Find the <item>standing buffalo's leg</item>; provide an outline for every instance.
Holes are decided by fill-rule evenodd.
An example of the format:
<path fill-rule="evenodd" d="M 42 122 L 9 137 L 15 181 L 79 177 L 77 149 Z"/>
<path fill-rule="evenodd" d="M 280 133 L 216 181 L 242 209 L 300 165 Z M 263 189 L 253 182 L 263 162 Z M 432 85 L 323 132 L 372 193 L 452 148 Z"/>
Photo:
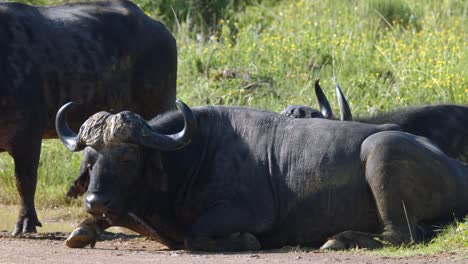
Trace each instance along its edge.
<path fill-rule="evenodd" d="M 262 231 L 266 226 L 257 225 L 263 221 L 255 222 L 256 217 L 246 208 L 238 206 L 233 206 L 229 203 L 224 203 L 211 208 L 201 216 L 191 225 L 188 237 L 186 239 L 185 244 L 186 248 L 191 250 L 212 251 L 240 251 L 257 250 L 261 249 L 260 241 L 252 234 Z"/>
<path fill-rule="evenodd" d="M 105 229 L 110 227 L 109 223 L 103 219 L 97 219 L 93 217 L 89 217 L 79 224 L 69 236 L 66 241 L 66 245 L 71 248 L 82 248 L 88 245 L 90 245 L 93 249 L 97 239 L 102 233 Z"/>
<path fill-rule="evenodd" d="M 344 232 L 333 237 L 321 248 L 325 249 L 350 248 L 371 242 L 371 247 L 379 245 L 370 241 L 376 237 L 393 245 L 420 241 L 416 231 L 417 222 L 424 220 L 428 221 L 437 219 L 445 215 L 466 212 L 467 208 L 468 197 L 465 193 L 468 186 L 468 170 L 466 166 L 455 160 L 449 158 L 440 150 L 424 138 L 405 133 L 393 131 L 388 131 L 374 134 L 363 142 L 361 156 L 365 164 L 366 179 L 374 198 L 382 225 L 382 233 L 378 235 L 373 235 L 356 232 Z"/>
<path fill-rule="evenodd" d="M 13 235 L 17 235 L 21 233 L 29 233 L 36 232 L 36 226 L 41 226 L 36 213 L 34 199 L 37 180 L 37 172 L 41 148 L 41 130 L 37 128 L 32 128 L 29 126 L 25 126 L 25 130 L 19 130 L 15 137 L 15 144 L 9 151 L 14 160 L 15 166 L 15 174 L 17 190 L 18 190 L 20 198 L 21 206 L 18 220 L 13 231 Z"/>

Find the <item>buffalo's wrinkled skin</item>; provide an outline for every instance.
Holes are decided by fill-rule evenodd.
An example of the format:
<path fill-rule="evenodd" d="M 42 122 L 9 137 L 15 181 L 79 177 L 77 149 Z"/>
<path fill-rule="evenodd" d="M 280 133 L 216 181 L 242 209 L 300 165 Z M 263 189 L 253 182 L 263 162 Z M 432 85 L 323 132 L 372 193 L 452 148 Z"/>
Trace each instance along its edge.
<path fill-rule="evenodd" d="M 369 117 L 358 117 L 354 120 L 361 122 L 375 124 L 391 123 L 398 124 L 403 131 L 430 139 L 435 144 L 445 153 L 451 157 L 462 161 L 468 164 L 468 107 L 458 105 L 443 104 L 439 105 L 432 105 L 417 107 L 410 107 Z"/>
<path fill-rule="evenodd" d="M 425 138 L 399 131 L 396 125 L 377 125 L 321 119 L 294 119 L 269 112 L 239 107 L 206 106 L 190 109 L 180 103 L 183 114 L 175 112 L 160 115 L 146 125 L 139 116 L 125 111 L 116 115 L 98 113 L 83 124 L 77 136 L 65 126 L 64 115 L 68 106 L 62 108 L 57 117 L 60 139 L 68 138 L 77 144 L 66 144 L 73 152 L 85 148 L 89 180 L 85 201 L 87 210 L 96 220 L 79 226 L 77 232 L 86 236 L 70 236 L 66 244 L 71 247 L 81 247 L 95 241 L 95 230 L 102 230 L 113 225 L 123 226 L 154 238 L 171 248 L 213 251 L 236 250 L 252 250 L 298 244 L 319 245 L 325 243 L 322 249 L 338 249 L 359 247 L 376 248 L 384 241 L 395 245 L 421 240 L 416 225 L 464 214 L 468 211 L 468 166 L 447 156 L 437 147 Z"/>
<path fill-rule="evenodd" d="M 116 0 L 90 3 L 73 3 L 49 7 L 35 7 L 17 3 L 0 3 L 0 151 L 6 151 L 14 158 L 16 182 L 21 201 L 21 210 L 13 234 L 36 232 L 36 226 L 41 226 L 36 214 L 34 202 L 38 164 L 42 138 L 51 138 L 56 137 L 53 121 L 58 108 L 66 102 L 72 100 L 81 104 L 79 110 L 70 113 L 71 126 L 77 128 L 92 114 L 100 110 L 119 111 L 127 109 L 137 112 L 148 119 L 161 112 L 175 108 L 177 56 L 176 43 L 173 37 L 162 24 L 149 18 L 130 1 Z"/>
<path fill-rule="evenodd" d="M 391 123 L 399 125 L 402 131 L 428 138 L 440 148 L 449 156 L 468 163 L 468 107 L 459 105 L 445 104 L 403 108 L 384 113 L 380 113 L 372 116 L 352 118 L 351 112 L 345 98 L 342 93 L 338 85 L 336 91 L 340 108 L 341 120 L 353 120 L 359 122 L 374 124 L 382 124 Z M 317 81 L 315 88 L 319 103 L 321 109 L 325 108 L 330 114 L 321 116 L 317 115 L 312 116 L 304 113 L 316 113 L 319 111 L 307 106 L 295 105 L 291 105 L 285 108 L 281 114 L 295 118 L 323 118 L 334 119 L 330 106 Z"/>

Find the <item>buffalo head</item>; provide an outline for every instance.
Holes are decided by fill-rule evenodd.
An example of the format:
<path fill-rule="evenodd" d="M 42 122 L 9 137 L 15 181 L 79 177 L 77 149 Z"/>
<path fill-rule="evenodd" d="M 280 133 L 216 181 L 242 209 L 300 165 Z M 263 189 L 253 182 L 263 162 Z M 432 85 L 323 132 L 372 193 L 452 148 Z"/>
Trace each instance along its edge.
<path fill-rule="evenodd" d="M 118 217 L 127 213 L 133 198 L 139 195 L 137 186 L 148 183 L 141 178 L 147 176 L 146 170 L 151 166 L 151 175 L 156 179 L 150 179 L 151 183 L 158 183 L 163 184 L 161 180 L 158 182 L 157 178 L 164 178 L 165 174 L 162 164 L 160 151 L 168 151 L 180 149 L 189 144 L 196 129 L 196 120 L 190 108 L 181 101 L 175 101 L 181 110 L 184 118 L 184 129 L 177 133 L 168 135 L 157 133 L 137 114 L 127 111 L 116 114 L 101 112 L 95 114 L 82 124 L 78 134 L 74 133 L 69 127 L 66 120 L 66 112 L 72 107 L 73 103 L 66 104 L 57 112 L 56 123 L 57 134 L 64 145 L 71 151 L 79 151 L 86 148 L 82 167 L 86 172 L 89 183 L 85 200 L 86 209 L 90 214 L 100 217 L 106 214 L 107 218 L 114 216 Z M 154 188 L 164 188 L 162 185 Z M 147 155 L 150 151 L 152 155 Z"/>
<path fill-rule="evenodd" d="M 316 80 L 315 85 L 315 93 L 319 104 L 320 110 L 306 106 L 296 105 L 290 105 L 285 108 L 281 113 L 283 115 L 295 118 L 319 118 L 334 119 L 333 112 L 328 100 L 320 86 L 319 81 L 320 80 Z M 340 110 L 340 120 L 348 121 L 352 120 L 352 116 L 350 108 L 348 103 L 341 90 L 340 86 L 337 83 L 336 88 L 336 92 Z"/>

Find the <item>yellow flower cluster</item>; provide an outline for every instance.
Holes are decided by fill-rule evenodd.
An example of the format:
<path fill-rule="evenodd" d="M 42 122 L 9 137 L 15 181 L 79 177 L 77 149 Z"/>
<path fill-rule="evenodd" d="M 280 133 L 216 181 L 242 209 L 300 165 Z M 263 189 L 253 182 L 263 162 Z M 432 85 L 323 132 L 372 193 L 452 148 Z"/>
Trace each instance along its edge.
<path fill-rule="evenodd" d="M 415 24 L 398 24 L 405 21 L 393 21 L 391 26 L 380 24 L 376 13 L 362 15 L 365 10 L 360 4 L 349 6 L 351 2 L 336 0 L 342 4 L 331 5 L 320 1 L 299 0 L 286 2 L 273 8 L 257 8 L 247 9 L 248 17 L 240 17 L 235 21 L 219 20 L 218 34 L 201 40 L 179 41 L 183 67 L 185 59 L 190 61 L 190 67 L 199 67 L 200 61 L 204 71 L 209 70 L 216 72 L 226 68 L 239 69 L 251 76 L 267 76 L 281 90 L 274 90 L 282 100 L 292 101 L 309 89 L 313 80 L 320 77 L 324 85 L 333 85 L 332 78 L 337 77 L 350 95 L 350 102 L 357 98 L 368 100 L 364 103 L 381 109 L 397 101 L 406 104 L 442 101 L 460 103 L 467 103 L 468 97 L 467 93 L 468 59 L 465 26 L 460 17 L 450 16 L 438 10 L 422 13 Z M 216 85 L 244 85 L 264 77 L 242 80 L 240 76 L 236 81 L 215 80 Z M 230 94 L 226 92 L 224 95 L 243 96 L 237 89 Z M 359 112 L 360 104 L 353 103 Z M 194 59 L 187 59 L 187 54 Z"/>

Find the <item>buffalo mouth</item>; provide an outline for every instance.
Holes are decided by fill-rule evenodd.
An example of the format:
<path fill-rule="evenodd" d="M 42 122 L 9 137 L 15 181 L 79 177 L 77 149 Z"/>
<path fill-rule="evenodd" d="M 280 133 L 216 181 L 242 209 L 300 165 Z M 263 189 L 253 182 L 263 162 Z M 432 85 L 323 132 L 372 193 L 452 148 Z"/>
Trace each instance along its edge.
<path fill-rule="evenodd" d="M 109 210 L 105 212 L 100 213 L 102 214 L 90 213 L 92 217 L 98 220 L 103 220 L 107 222 L 110 226 L 121 226 L 125 227 L 127 224 L 129 218 L 127 213 L 123 213 L 118 211 L 110 210 Z"/>
<path fill-rule="evenodd" d="M 108 222 L 119 222 L 119 219 L 124 218 L 128 214 L 121 207 L 114 205 L 117 204 L 107 197 L 108 196 L 91 193 L 86 196 L 85 205 L 87 212 L 97 219 L 104 219 Z"/>

